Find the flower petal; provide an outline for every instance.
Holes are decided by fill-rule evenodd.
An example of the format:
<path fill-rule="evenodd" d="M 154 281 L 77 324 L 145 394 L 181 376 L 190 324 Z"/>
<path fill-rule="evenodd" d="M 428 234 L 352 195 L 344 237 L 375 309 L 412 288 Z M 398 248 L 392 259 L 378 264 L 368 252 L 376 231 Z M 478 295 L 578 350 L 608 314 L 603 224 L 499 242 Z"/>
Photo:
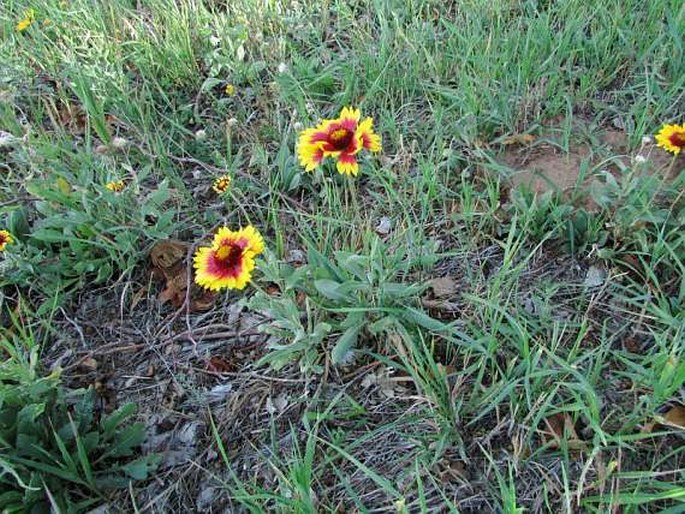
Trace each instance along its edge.
<path fill-rule="evenodd" d="M 241 240 L 247 240 L 246 244 L 244 248 L 245 252 L 251 252 L 253 256 L 255 256 L 263 252 L 265 247 L 263 238 L 259 232 L 251 224 L 239 231 Z"/>
<path fill-rule="evenodd" d="M 373 132 L 373 121 L 371 117 L 366 117 L 359 125 L 355 134 L 361 136 L 362 143 L 364 148 L 372 152 L 377 152 L 381 151 L 381 137 Z"/>
<path fill-rule="evenodd" d="M 341 111 L 338 120 L 341 124 L 345 121 L 350 121 L 354 122 L 355 128 L 360 118 L 361 114 L 359 109 L 355 109 L 351 107 L 344 107 Z"/>
<path fill-rule="evenodd" d="M 337 162 L 336 166 L 337 170 L 340 174 L 354 176 L 358 174 L 359 167 L 356 158 L 353 154 L 344 154 L 346 153 L 340 155 Z"/>

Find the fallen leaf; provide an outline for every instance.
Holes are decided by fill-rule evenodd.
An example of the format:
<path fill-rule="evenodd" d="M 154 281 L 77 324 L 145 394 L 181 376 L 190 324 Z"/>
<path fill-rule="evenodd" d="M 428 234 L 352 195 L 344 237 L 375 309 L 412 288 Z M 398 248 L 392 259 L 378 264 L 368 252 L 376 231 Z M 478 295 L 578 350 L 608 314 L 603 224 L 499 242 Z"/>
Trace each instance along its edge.
<path fill-rule="evenodd" d="M 193 289 L 191 295 L 190 312 L 201 312 L 209 310 L 213 307 L 216 300 L 216 294 L 211 291 L 206 289 L 201 289 L 198 293 L 196 286 L 192 285 Z"/>
<path fill-rule="evenodd" d="M 566 443 L 569 449 L 576 450 L 584 449 L 586 446 L 584 441 L 580 440 L 576 432 L 573 421 L 568 413 L 556 413 L 544 419 L 542 429 L 538 431 L 543 441 L 550 448 L 556 449 L 560 448 L 562 439 L 566 440 Z"/>
<path fill-rule="evenodd" d="M 274 296 L 280 294 L 280 289 L 278 285 L 272 283 L 267 286 L 265 290 L 268 296 Z"/>
<path fill-rule="evenodd" d="M 685 429 L 685 406 L 680 405 L 676 405 L 669 410 L 663 417 L 664 423 L 665 424 L 676 427 L 681 429 Z"/>
<path fill-rule="evenodd" d="M 184 241 L 170 240 L 162 240 L 155 244 L 150 252 L 150 259 L 153 267 L 152 272 L 153 277 L 165 281 L 165 286 L 157 297 L 161 304 L 168 302 L 175 308 L 180 308 L 185 304 L 188 286 L 190 285 L 190 296 L 189 311 L 194 312 L 205 311 L 212 308 L 216 298 L 215 294 L 194 284 L 185 261 L 187 256 L 190 245 Z"/>
<path fill-rule="evenodd" d="M 459 311 L 461 307 L 458 303 L 442 300 L 422 299 L 421 301 L 422 305 L 428 309 L 432 309 L 437 311 L 448 312 L 455 312 Z"/>
<path fill-rule="evenodd" d="M 515 134 L 508 137 L 503 140 L 501 144 L 508 145 L 512 145 L 516 144 L 521 145 L 528 145 L 532 143 L 536 140 L 536 136 L 529 134 Z"/>
<path fill-rule="evenodd" d="M 163 270 L 170 268 L 186 257 L 189 244 L 182 241 L 168 239 L 160 241 L 155 244 L 150 251 L 150 258 L 154 266 Z"/>
<path fill-rule="evenodd" d="M 457 292 L 458 288 L 457 282 L 453 279 L 449 277 L 439 277 L 429 281 L 429 285 L 433 292 L 435 298 L 445 298 L 452 297 Z"/>
<path fill-rule="evenodd" d="M 663 426 L 684 430 L 685 428 L 685 406 L 681 405 L 675 405 L 668 410 L 664 415 L 656 415 L 653 422 L 647 423 L 642 430 L 643 433 L 651 433 L 656 427 Z"/>
<path fill-rule="evenodd" d="M 80 362 L 80 366 L 86 370 L 92 371 L 97 370 L 98 366 L 98 364 L 97 360 L 91 357 L 89 357 Z"/>
<path fill-rule="evenodd" d="M 232 372 L 236 370 L 236 365 L 224 358 L 219 356 L 212 356 L 208 361 L 206 367 L 207 371 L 211 373 L 228 373 Z"/>

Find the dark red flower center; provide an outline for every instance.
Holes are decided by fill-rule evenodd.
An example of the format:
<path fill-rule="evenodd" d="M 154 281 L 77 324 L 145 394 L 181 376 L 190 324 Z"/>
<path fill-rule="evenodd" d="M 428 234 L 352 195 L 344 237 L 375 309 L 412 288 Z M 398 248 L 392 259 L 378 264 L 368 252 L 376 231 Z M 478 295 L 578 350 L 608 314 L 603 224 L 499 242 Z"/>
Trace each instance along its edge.
<path fill-rule="evenodd" d="M 685 132 L 674 132 L 669 138 L 670 143 L 675 146 L 680 147 L 685 147 Z"/>
<path fill-rule="evenodd" d="M 217 266 L 224 275 L 237 276 L 240 272 L 240 268 L 242 263 L 243 249 L 239 243 L 232 242 L 227 244 L 223 244 L 214 252 L 215 261 Z"/>
<path fill-rule="evenodd" d="M 354 133 L 346 128 L 340 127 L 330 132 L 329 137 L 329 143 L 333 146 L 336 151 L 342 151 L 348 148 L 354 136 Z"/>
<path fill-rule="evenodd" d="M 9 242 L 9 238 L 4 234 L 0 233 L 0 246 Z"/>

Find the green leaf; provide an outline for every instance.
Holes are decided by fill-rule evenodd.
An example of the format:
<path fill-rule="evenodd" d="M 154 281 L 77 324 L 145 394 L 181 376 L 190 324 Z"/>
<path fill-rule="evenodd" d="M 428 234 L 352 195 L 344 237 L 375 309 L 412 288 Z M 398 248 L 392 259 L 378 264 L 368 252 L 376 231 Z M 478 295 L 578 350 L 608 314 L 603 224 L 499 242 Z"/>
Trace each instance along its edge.
<path fill-rule="evenodd" d="M 117 428 L 129 417 L 133 415 L 137 412 L 137 406 L 133 403 L 128 403 L 123 405 L 105 418 L 102 422 L 103 438 L 107 440 L 113 437 Z"/>
<path fill-rule="evenodd" d="M 331 353 L 332 364 L 336 365 L 344 361 L 349 353 L 356 344 L 361 327 L 360 324 L 349 328 L 345 331 L 336 343 Z"/>
<path fill-rule="evenodd" d="M 212 89 L 217 86 L 226 82 L 222 79 L 217 78 L 213 77 L 208 77 L 203 83 L 200 89 L 203 92 L 205 92 Z"/>
<path fill-rule="evenodd" d="M 402 316 L 403 320 L 407 321 L 413 324 L 415 324 L 432 331 L 439 332 L 445 332 L 450 330 L 449 325 L 433 318 L 424 312 L 410 307 L 405 307 Z"/>
<path fill-rule="evenodd" d="M 130 477 L 137 480 L 144 480 L 148 478 L 150 472 L 155 470 L 161 461 L 161 455 L 154 454 L 145 456 L 130 462 L 120 468 Z"/>
<path fill-rule="evenodd" d="M 314 280 L 314 285 L 316 289 L 320 294 L 329 299 L 334 300 L 349 300 L 349 296 L 340 290 L 343 285 L 333 280 L 325 279 Z"/>
<path fill-rule="evenodd" d="M 145 427 L 143 423 L 135 423 L 121 431 L 112 443 L 111 447 L 96 461 L 99 462 L 109 457 L 127 456 L 133 453 L 133 449 L 144 441 L 145 437 Z"/>

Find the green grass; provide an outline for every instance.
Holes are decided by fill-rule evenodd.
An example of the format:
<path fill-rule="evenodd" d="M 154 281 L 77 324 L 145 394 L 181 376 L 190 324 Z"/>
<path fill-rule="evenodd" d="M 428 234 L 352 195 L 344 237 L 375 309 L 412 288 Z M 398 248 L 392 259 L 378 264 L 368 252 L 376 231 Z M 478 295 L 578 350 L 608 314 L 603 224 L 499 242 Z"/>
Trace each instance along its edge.
<path fill-rule="evenodd" d="M 614 512 L 683 511 L 682 431 L 658 425 L 650 434 L 641 428 L 685 400 L 685 281 L 685 177 L 682 157 L 673 159 L 667 172 L 647 173 L 634 157 L 646 154 L 652 163 L 666 158 L 662 150 L 642 141 L 665 123 L 685 122 L 685 7 L 682 2 L 497 0 L 327 1 L 26 1 L 5 0 L 0 8 L 0 129 L 5 133 L 0 153 L 0 225 L 17 239 L 0 257 L 2 322 L 8 325 L 19 304 L 34 315 L 30 349 L 0 353 L 10 365 L 42 377 L 60 356 L 67 380 L 79 385 L 95 378 L 77 370 L 82 354 L 96 358 L 121 396 L 162 417 L 175 413 L 204 423 L 191 469 L 166 468 L 156 480 L 108 501 L 125 510 L 187 511 L 202 505 L 255 512 L 372 512 Z M 173 238 L 204 245 L 217 225 L 242 226 L 250 223 L 264 234 L 268 247 L 246 292 L 221 294 L 211 313 L 170 313 L 156 302 L 146 257 L 156 241 Z M 309 175 L 299 166 L 294 148 L 299 130 L 336 115 L 344 105 L 360 107 L 384 139 L 381 155 L 361 158 L 361 176 L 350 181 L 327 166 Z M 539 192 L 512 188 L 505 156 L 572 155 L 587 147 L 576 190 Z M 209 406 L 200 398 L 218 379 L 201 371 L 214 355 L 241 363 L 228 379 L 235 395 Z M 232 343 L 208 347 L 204 338 L 218 324 L 239 332 L 257 319 L 262 335 L 245 337 L 259 349 L 235 354 Z M 183 383 L 187 395 L 178 407 L 159 405 L 161 382 Z M 180 355 L 160 338 L 192 330 L 193 349 Z M 156 368 L 154 385 L 127 392 L 126 380 L 145 374 L 142 360 Z M 213 179 L 225 172 L 234 178 L 230 193 L 220 198 L 210 189 Z M 544 436 L 545 422 L 566 419 L 576 432 Z M 607 148 L 601 137 L 619 129 L 627 142 L 623 152 Z M 141 361 L 109 352 L 141 341 Z M 36 11 L 34 24 L 19 34 L 14 27 L 30 6 Z M 504 145 L 508 137 L 533 134 L 532 149 Z M 128 186 L 120 195 L 107 191 L 104 184 L 122 178 Z M 383 216 L 391 220 L 390 233 L 380 235 L 375 228 Z M 431 279 L 453 280 L 442 297 Z M 603 275 L 597 284 L 586 283 L 598 269 Z M 302 252 L 305 262 L 292 262 L 293 251 Z"/>

